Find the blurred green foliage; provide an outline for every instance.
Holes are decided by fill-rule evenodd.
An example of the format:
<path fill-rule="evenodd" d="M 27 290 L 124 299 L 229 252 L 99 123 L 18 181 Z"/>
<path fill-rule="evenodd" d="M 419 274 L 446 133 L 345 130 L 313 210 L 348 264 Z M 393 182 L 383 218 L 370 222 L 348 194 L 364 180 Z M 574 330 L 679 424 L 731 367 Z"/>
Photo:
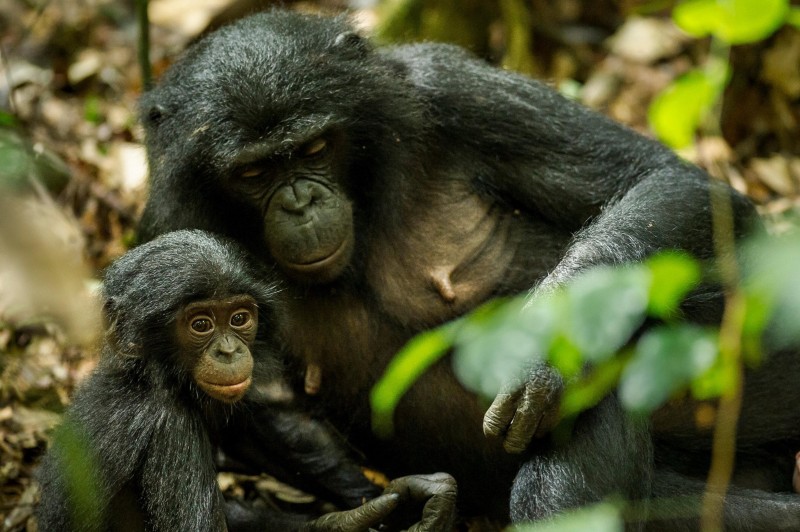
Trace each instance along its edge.
<path fill-rule="evenodd" d="M 505 383 L 518 379 L 532 363 L 548 362 L 560 370 L 568 382 L 561 408 L 563 417 L 570 418 L 591 407 L 617 387 L 622 403 L 629 411 L 648 415 L 676 394 L 687 392 L 700 399 L 716 398 L 732 386 L 737 370 L 719 357 L 719 330 L 682 322 L 680 306 L 688 293 L 702 282 L 715 282 L 708 274 L 704 280 L 699 262 L 681 253 L 664 252 L 643 263 L 621 267 L 602 266 L 587 271 L 566 286 L 550 294 L 530 300 L 524 297 L 490 302 L 469 315 L 416 337 L 397 355 L 373 391 L 372 402 L 375 427 L 384 435 L 391 431 L 391 412 L 401 397 L 425 369 L 451 351 L 454 371 L 465 387 L 491 400 Z M 781 237 L 763 237 L 747 244 L 742 261 L 745 277 L 741 288 L 745 298 L 745 325 L 741 340 L 746 361 L 756 365 L 761 359 L 762 335 L 769 330 L 769 348 L 797 345 L 800 338 L 800 236 L 792 235 Z M 646 320 L 653 324 L 637 337 Z"/>
<path fill-rule="evenodd" d="M 98 504 L 102 499 L 99 492 L 100 482 L 94 456 L 90 453 L 91 447 L 81 427 L 73 422 L 66 421 L 57 428 L 53 436 L 53 448 L 60 467 L 62 468 L 66 494 L 70 502 L 71 522 L 74 530 L 99 530 L 103 508 Z"/>
<path fill-rule="evenodd" d="M 539 523 L 532 523 L 516 525 L 510 528 L 510 532 L 583 532 L 587 531 L 598 532 L 622 532 L 624 527 L 619 508 L 609 503 L 603 503 L 560 515 L 551 520 Z"/>
<path fill-rule="evenodd" d="M 677 79 L 656 97 L 650 108 L 648 118 L 655 133 L 664 142 L 674 148 L 682 148 L 692 144 L 697 130 L 702 127 L 718 102 L 730 77 L 728 64 L 729 46 L 757 42 L 768 37 L 785 24 L 800 26 L 800 8 L 791 6 L 789 0 L 681 0 L 674 8 L 672 14 L 674 22 L 688 34 L 697 37 L 712 36 L 711 54 L 702 68 L 692 70 Z"/>

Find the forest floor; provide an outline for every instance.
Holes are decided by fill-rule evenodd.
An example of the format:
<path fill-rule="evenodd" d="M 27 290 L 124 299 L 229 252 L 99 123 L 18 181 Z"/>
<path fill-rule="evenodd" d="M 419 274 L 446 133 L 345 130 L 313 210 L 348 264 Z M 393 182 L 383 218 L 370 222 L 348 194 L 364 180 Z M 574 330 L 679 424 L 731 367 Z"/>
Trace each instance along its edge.
<path fill-rule="evenodd" d="M 58 1 L 4 0 L 0 5 L 0 345 L 0 530 L 36 530 L 31 515 L 39 493 L 31 475 L 76 385 L 91 371 L 97 359 L 98 323 L 94 294 L 104 267 L 128 248 L 146 195 L 146 164 L 141 127 L 136 124 L 136 101 L 143 90 L 136 49 L 138 31 L 132 3 L 109 0 L 64 0 Z M 754 199 L 774 231 L 790 230 L 789 217 L 800 210 L 800 31 L 784 28 L 765 42 L 733 50 L 734 75 L 723 104 L 721 126 L 724 136 L 705 136 L 685 155 Z M 574 2 L 552 0 L 550 12 L 537 13 L 556 35 L 542 37 L 535 53 L 545 79 L 589 105 L 647 134 L 647 107 L 655 94 L 706 55 L 707 43 L 691 40 L 676 30 L 666 18 L 637 18 L 618 13 L 598 24 Z M 209 27 L 234 16 L 244 2 L 231 0 L 151 0 L 151 57 L 156 79 L 188 44 Z M 293 504 L 307 504 L 309 497 L 264 477 L 242 478 L 222 475 L 220 480 L 225 490 L 258 489 Z M 346 2 L 295 2 L 303 10 L 340 10 Z M 364 7 L 355 14 L 367 31 L 377 15 Z"/>

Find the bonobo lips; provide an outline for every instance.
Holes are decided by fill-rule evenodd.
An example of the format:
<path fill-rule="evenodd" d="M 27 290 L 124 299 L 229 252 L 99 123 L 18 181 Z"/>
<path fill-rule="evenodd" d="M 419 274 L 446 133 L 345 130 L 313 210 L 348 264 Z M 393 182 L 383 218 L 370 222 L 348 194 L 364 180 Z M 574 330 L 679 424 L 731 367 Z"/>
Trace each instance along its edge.
<path fill-rule="evenodd" d="M 246 379 L 240 382 L 230 384 L 226 383 L 213 383 L 204 381 L 202 384 L 205 391 L 214 398 L 220 400 L 227 402 L 234 402 L 242 398 L 250 386 L 252 381 L 251 377 L 247 377 Z"/>
<path fill-rule="evenodd" d="M 350 260 L 350 258 L 353 248 L 353 240 L 351 235 L 343 240 L 339 246 L 332 253 L 325 257 L 320 259 L 305 263 L 299 263 L 284 261 L 283 266 L 290 273 L 304 280 L 308 280 L 316 282 L 327 282 L 332 280 L 338 276 Z"/>
<path fill-rule="evenodd" d="M 306 263 L 287 263 L 288 266 L 299 271 L 309 270 L 310 271 L 326 267 L 332 263 L 337 261 L 346 250 L 347 244 L 347 239 L 345 239 L 333 252 L 326 257 Z"/>

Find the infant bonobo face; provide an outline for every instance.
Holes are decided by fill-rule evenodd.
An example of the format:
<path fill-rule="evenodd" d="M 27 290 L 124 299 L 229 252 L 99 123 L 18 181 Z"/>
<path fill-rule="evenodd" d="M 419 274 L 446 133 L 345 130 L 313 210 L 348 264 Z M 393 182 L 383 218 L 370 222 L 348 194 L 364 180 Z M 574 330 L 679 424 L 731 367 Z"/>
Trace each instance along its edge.
<path fill-rule="evenodd" d="M 252 382 L 253 358 L 250 350 L 256 336 L 257 326 L 257 308 L 255 300 L 250 295 L 236 295 L 228 298 L 193 301 L 180 310 L 176 322 L 180 359 L 185 368 L 189 371 L 197 385 L 212 398 L 228 403 L 232 403 L 242 398 Z"/>

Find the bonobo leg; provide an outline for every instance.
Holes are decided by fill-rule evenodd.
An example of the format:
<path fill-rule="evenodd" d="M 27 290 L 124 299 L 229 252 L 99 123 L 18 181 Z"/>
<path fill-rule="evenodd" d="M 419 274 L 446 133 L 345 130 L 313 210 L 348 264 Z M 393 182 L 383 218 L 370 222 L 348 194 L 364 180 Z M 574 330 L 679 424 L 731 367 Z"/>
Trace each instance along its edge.
<path fill-rule="evenodd" d="M 602 501 L 606 498 L 616 495 L 628 500 L 644 500 L 650 495 L 653 466 L 652 442 L 647 422 L 631 419 L 623 410 L 616 397 L 612 395 L 606 398 L 597 406 L 577 418 L 570 440 L 565 444 L 540 451 L 535 443 L 531 448 L 532 455 L 521 467 L 513 484 L 510 502 L 510 514 L 513 522 L 547 519 L 564 510 Z"/>
<path fill-rule="evenodd" d="M 800 496 L 790 492 L 779 493 L 748 489 L 730 486 L 724 497 L 723 529 L 727 531 L 766 531 L 775 532 L 800 530 Z M 687 477 L 669 470 L 658 468 L 653 481 L 653 499 L 650 505 L 650 514 L 646 530 L 651 531 L 677 532 L 698 530 L 705 481 Z"/>

